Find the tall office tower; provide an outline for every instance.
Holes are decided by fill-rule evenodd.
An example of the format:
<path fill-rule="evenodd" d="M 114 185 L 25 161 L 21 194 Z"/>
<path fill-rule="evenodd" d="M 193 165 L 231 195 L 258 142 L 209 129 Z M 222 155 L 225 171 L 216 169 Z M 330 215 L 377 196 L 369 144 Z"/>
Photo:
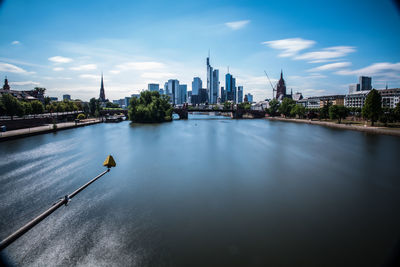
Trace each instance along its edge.
<path fill-rule="evenodd" d="M 101 79 L 101 85 L 100 90 L 99 101 L 101 102 L 105 102 L 106 99 L 105 96 L 104 84 L 103 79 L 103 74 L 102 72 Z"/>
<path fill-rule="evenodd" d="M 370 90 L 372 89 L 371 82 L 372 81 L 371 77 L 361 76 L 359 78 L 360 90 L 362 91 L 366 90 Z"/>
<path fill-rule="evenodd" d="M 221 86 L 221 103 L 225 102 L 226 100 L 226 91 L 225 91 L 223 86 Z"/>
<path fill-rule="evenodd" d="M 212 86 L 212 90 L 210 94 L 211 98 L 210 97 L 210 102 L 211 104 L 215 104 L 217 103 L 219 88 L 219 70 L 217 69 L 216 68 L 213 72 Z"/>
<path fill-rule="evenodd" d="M 150 83 L 149 85 L 148 83 L 148 90 L 151 91 L 159 91 L 159 84 Z"/>
<path fill-rule="evenodd" d="M 180 96 L 180 100 L 178 104 L 182 104 L 187 102 L 187 85 L 185 84 L 181 84 L 183 85 L 179 85 Z"/>
<path fill-rule="evenodd" d="M 192 83 L 192 95 L 199 95 L 199 91 L 202 87 L 202 80 L 198 77 L 194 77 Z"/>
<path fill-rule="evenodd" d="M 236 81 L 230 73 L 227 73 L 225 77 L 225 88 L 226 100 L 235 102 L 236 104 Z"/>
<path fill-rule="evenodd" d="M 242 103 L 243 101 L 243 86 L 238 86 L 237 97 L 237 103 Z"/>
<path fill-rule="evenodd" d="M 247 99 L 249 103 L 252 103 L 253 101 L 253 95 L 249 93 L 245 96 L 247 96 Z"/>
<path fill-rule="evenodd" d="M 164 92 L 167 96 L 170 92 L 168 90 L 168 82 L 165 82 L 164 87 Z"/>
<path fill-rule="evenodd" d="M 207 63 L 207 85 L 208 99 L 210 104 L 214 104 L 217 103 L 219 84 L 219 72 L 217 69 L 215 70 L 211 67 L 210 62 L 210 55 L 208 55 L 206 63 Z"/>
<path fill-rule="evenodd" d="M 168 81 L 168 89 L 169 93 L 171 96 L 171 100 L 172 104 L 181 104 L 180 101 L 181 96 L 179 88 L 179 81 L 175 79 L 171 79 L 169 80 Z"/>

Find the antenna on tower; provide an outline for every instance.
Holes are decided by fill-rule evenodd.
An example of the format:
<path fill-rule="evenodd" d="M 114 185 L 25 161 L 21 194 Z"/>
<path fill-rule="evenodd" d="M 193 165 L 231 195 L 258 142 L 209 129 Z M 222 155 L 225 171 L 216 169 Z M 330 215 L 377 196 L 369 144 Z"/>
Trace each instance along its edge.
<path fill-rule="evenodd" d="M 227 66 L 227 72 L 229 75 L 229 66 Z"/>

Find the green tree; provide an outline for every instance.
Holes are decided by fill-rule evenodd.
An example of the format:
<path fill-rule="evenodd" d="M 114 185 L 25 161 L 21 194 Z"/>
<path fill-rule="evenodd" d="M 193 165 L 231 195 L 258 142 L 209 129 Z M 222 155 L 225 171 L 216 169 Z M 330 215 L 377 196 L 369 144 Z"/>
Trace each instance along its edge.
<path fill-rule="evenodd" d="M 32 108 L 32 113 L 36 115 L 37 114 L 42 114 L 44 111 L 44 107 L 42 103 L 40 101 L 36 100 L 30 103 Z"/>
<path fill-rule="evenodd" d="M 368 94 L 365 101 L 364 105 L 362 109 L 362 116 L 366 119 L 372 120 L 371 121 L 371 126 L 374 126 L 374 122 L 378 120 L 382 113 L 382 107 L 381 96 L 377 90 L 376 89 L 372 89 Z"/>
<path fill-rule="evenodd" d="M 289 117 L 292 109 L 295 105 L 295 101 L 293 99 L 289 98 L 284 98 L 282 101 L 282 102 L 278 109 L 280 113 L 284 115 L 285 117 Z"/>
<path fill-rule="evenodd" d="M 169 103 L 169 97 L 164 95 L 160 95 L 159 92 L 143 91 L 145 92 L 141 92 L 139 99 L 131 98 L 128 112 L 129 118 L 132 122 L 142 122 L 148 123 L 157 122 L 172 121 L 172 107 Z"/>
<path fill-rule="evenodd" d="M 306 110 L 304 106 L 300 104 L 296 104 L 292 109 L 291 112 L 291 116 L 295 117 L 296 115 L 300 118 L 304 118 L 306 113 Z"/>
<path fill-rule="evenodd" d="M 5 111 L 5 115 L 10 116 L 12 121 L 15 115 L 19 115 L 22 108 L 23 111 L 23 109 L 19 101 L 13 96 L 9 94 L 3 94 L 2 99 L 3 106 Z"/>
<path fill-rule="evenodd" d="M 398 103 L 397 104 L 394 110 L 395 118 L 396 121 L 400 121 L 400 102 Z"/>
<path fill-rule="evenodd" d="M 329 118 L 329 109 L 332 104 L 328 101 L 323 107 L 319 109 L 319 119 L 325 119 Z"/>
<path fill-rule="evenodd" d="M 100 107 L 100 103 L 98 99 L 92 98 L 91 98 L 89 102 L 89 108 L 91 116 L 95 116 L 96 118 L 99 115 Z M 97 112 L 97 116 L 96 115 L 96 110 Z"/>
<path fill-rule="evenodd" d="M 226 110 L 231 110 L 231 103 L 227 101 L 225 101 L 223 105 L 223 109 Z"/>
<path fill-rule="evenodd" d="M 237 105 L 237 109 L 246 110 L 250 110 L 251 108 L 251 103 L 246 102 L 242 102 L 244 103 L 241 103 Z"/>
<path fill-rule="evenodd" d="M 44 104 L 45 106 L 49 105 L 51 101 L 50 96 L 49 98 L 48 96 L 44 98 Z"/>
<path fill-rule="evenodd" d="M 269 107 L 267 111 L 270 116 L 274 116 L 278 115 L 278 112 L 280 105 L 279 101 L 275 99 L 274 99 L 270 101 L 269 102 Z"/>
<path fill-rule="evenodd" d="M 118 108 L 121 107 L 117 104 L 111 102 L 107 102 L 106 105 L 107 108 Z"/>
<path fill-rule="evenodd" d="M 329 107 L 329 116 L 331 120 L 337 119 L 339 124 L 340 124 L 342 119 L 346 118 L 349 113 L 349 110 L 345 107 L 342 105 L 333 105 Z"/>
<path fill-rule="evenodd" d="M 33 113 L 33 111 L 31 103 L 27 102 L 23 102 L 21 103 L 24 111 L 24 113 L 23 111 L 24 115 L 28 115 Z"/>

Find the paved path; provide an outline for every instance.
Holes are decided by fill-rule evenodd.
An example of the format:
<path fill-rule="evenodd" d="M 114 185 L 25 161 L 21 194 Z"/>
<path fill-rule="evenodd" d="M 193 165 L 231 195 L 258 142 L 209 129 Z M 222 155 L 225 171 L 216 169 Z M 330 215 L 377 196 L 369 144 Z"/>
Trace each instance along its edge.
<path fill-rule="evenodd" d="M 378 134 L 383 134 L 396 136 L 400 136 L 400 129 L 398 128 L 380 127 L 374 127 L 361 125 L 357 125 L 351 124 L 353 125 L 343 124 L 345 123 L 340 124 L 332 122 L 324 121 L 320 121 L 301 119 L 284 118 L 280 117 L 266 117 L 267 119 L 272 120 L 277 120 L 281 121 L 294 122 L 312 124 L 330 127 L 344 129 L 349 130 L 353 130 L 366 132 Z"/>
<path fill-rule="evenodd" d="M 47 124 L 47 125 L 29 128 L 8 131 L 4 132 L 0 132 L 0 141 L 3 139 L 10 139 L 20 137 L 33 135 L 37 134 L 50 132 L 53 131 L 53 124 Z M 88 125 L 95 124 L 101 122 L 101 120 L 97 119 L 90 119 L 90 120 L 79 122 L 76 126 L 74 122 L 57 123 L 57 130 L 80 127 Z"/>

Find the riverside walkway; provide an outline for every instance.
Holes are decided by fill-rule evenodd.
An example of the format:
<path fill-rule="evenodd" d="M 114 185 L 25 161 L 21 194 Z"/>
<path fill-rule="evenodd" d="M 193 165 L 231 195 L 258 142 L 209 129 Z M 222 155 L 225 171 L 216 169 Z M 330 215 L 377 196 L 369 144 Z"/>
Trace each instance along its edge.
<path fill-rule="evenodd" d="M 56 124 L 56 129 L 53 128 L 53 124 L 49 124 L 42 126 L 13 130 L 4 132 L 0 132 L 0 142 L 3 141 L 29 136 L 40 134 L 41 134 L 74 128 L 81 127 L 98 123 L 102 122 L 102 120 L 100 119 L 90 119 L 86 120 L 83 120 L 77 123 L 73 122 L 69 122 L 59 123 Z"/>

